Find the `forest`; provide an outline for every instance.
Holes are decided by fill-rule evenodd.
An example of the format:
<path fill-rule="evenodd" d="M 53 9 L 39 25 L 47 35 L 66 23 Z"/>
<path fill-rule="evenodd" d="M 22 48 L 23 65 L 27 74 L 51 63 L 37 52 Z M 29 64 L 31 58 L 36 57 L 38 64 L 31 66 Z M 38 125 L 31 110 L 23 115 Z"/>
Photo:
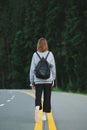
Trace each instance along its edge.
<path fill-rule="evenodd" d="M 48 40 L 49 50 L 53 52 L 55 58 L 56 64 L 56 70 L 57 74 L 56 79 L 56 86 L 64 91 L 69 91 L 76 92 L 87 93 L 87 37 L 87 0 L 32 0 L 0 0 L 0 89 L 29 89 L 30 87 L 29 74 L 30 65 L 32 56 L 36 49 L 37 42 L 40 37 L 44 37 Z"/>

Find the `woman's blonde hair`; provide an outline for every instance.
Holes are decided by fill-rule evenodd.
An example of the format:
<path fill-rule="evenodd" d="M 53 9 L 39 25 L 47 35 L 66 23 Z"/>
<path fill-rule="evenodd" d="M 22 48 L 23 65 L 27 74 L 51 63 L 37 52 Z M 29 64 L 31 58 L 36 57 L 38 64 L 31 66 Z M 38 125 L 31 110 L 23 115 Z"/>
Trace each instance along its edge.
<path fill-rule="evenodd" d="M 37 45 L 37 51 L 42 52 L 44 52 L 48 50 L 48 44 L 46 39 L 42 37 L 42 38 L 39 39 Z"/>

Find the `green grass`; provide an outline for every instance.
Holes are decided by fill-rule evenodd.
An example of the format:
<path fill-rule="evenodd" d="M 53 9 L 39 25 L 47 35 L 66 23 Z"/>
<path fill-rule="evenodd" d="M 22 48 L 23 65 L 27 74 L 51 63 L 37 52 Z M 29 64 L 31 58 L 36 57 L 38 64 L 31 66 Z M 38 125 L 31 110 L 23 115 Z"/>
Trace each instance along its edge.
<path fill-rule="evenodd" d="M 52 91 L 59 92 L 63 92 L 63 90 L 57 87 L 54 87 L 53 86 Z"/>
<path fill-rule="evenodd" d="M 87 93 L 76 92 L 70 91 L 72 90 L 66 91 L 62 90 L 62 89 L 57 87 L 53 87 L 52 90 L 54 92 L 63 92 L 67 93 L 78 94 L 82 95 L 87 96 Z"/>

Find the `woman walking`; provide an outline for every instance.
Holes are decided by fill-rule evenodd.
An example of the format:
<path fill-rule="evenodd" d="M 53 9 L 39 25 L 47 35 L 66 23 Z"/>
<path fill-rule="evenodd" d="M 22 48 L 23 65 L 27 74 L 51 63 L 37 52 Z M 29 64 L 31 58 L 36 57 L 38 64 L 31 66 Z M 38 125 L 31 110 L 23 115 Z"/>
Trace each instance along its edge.
<path fill-rule="evenodd" d="M 39 112 L 40 108 L 41 110 L 43 105 L 43 107 L 43 111 L 42 120 L 46 120 L 46 113 L 52 112 L 51 111 L 51 88 L 53 84 L 56 77 L 55 59 L 54 58 L 53 54 L 50 50 L 49 52 L 47 40 L 44 38 L 40 38 L 38 41 L 37 46 L 37 50 L 38 51 L 34 52 L 31 63 L 30 70 L 30 81 L 32 89 L 35 89 L 35 120 L 36 122 L 40 121 Z M 49 65 L 50 69 L 50 74 L 48 78 L 44 79 L 42 77 L 40 78 L 41 77 L 38 78 L 36 74 L 36 67 L 41 59 L 42 58 L 44 58 L 45 60 L 45 57 Z M 41 99 L 42 95 L 43 92 L 43 104 L 42 103 Z"/>

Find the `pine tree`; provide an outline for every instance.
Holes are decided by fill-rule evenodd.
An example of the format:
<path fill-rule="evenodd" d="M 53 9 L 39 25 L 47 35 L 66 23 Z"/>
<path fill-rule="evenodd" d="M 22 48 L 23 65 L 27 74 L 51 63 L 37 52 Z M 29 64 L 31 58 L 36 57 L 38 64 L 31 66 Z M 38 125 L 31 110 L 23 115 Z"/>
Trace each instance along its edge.
<path fill-rule="evenodd" d="M 11 82 L 10 84 L 12 85 L 9 87 L 13 88 L 15 87 L 16 88 L 26 88 L 26 82 L 25 69 L 26 59 L 25 55 L 24 42 L 24 38 L 23 33 L 24 32 L 21 31 L 17 32 L 14 43 L 12 45 L 11 59 L 12 63 L 12 69 L 11 67 L 12 71 L 9 76 L 9 78 Z"/>
<path fill-rule="evenodd" d="M 6 88 L 6 61 L 7 63 L 6 56 L 5 46 L 4 39 L 3 38 L 0 38 L 0 88 Z"/>
<path fill-rule="evenodd" d="M 63 33 L 64 46 L 65 52 L 65 67 L 66 73 L 65 78 L 67 78 L 66 81 L 68 83 L 68 87 L 70 87 L 66 89 L 71 89 L 73 91 L 77 91 L 75 90 L 79 91 L 79 87 L 78 84 L 80 79 L 79 75 L 80 67 L 80 47 L 83 42 L 83 40 L 84 38 L 80 29 L 80 21 L 78 9 L 77 5 L 73 3 L 70 3 L 68 8 L 66 12 L 65 28 L 65 31 Z"/>

